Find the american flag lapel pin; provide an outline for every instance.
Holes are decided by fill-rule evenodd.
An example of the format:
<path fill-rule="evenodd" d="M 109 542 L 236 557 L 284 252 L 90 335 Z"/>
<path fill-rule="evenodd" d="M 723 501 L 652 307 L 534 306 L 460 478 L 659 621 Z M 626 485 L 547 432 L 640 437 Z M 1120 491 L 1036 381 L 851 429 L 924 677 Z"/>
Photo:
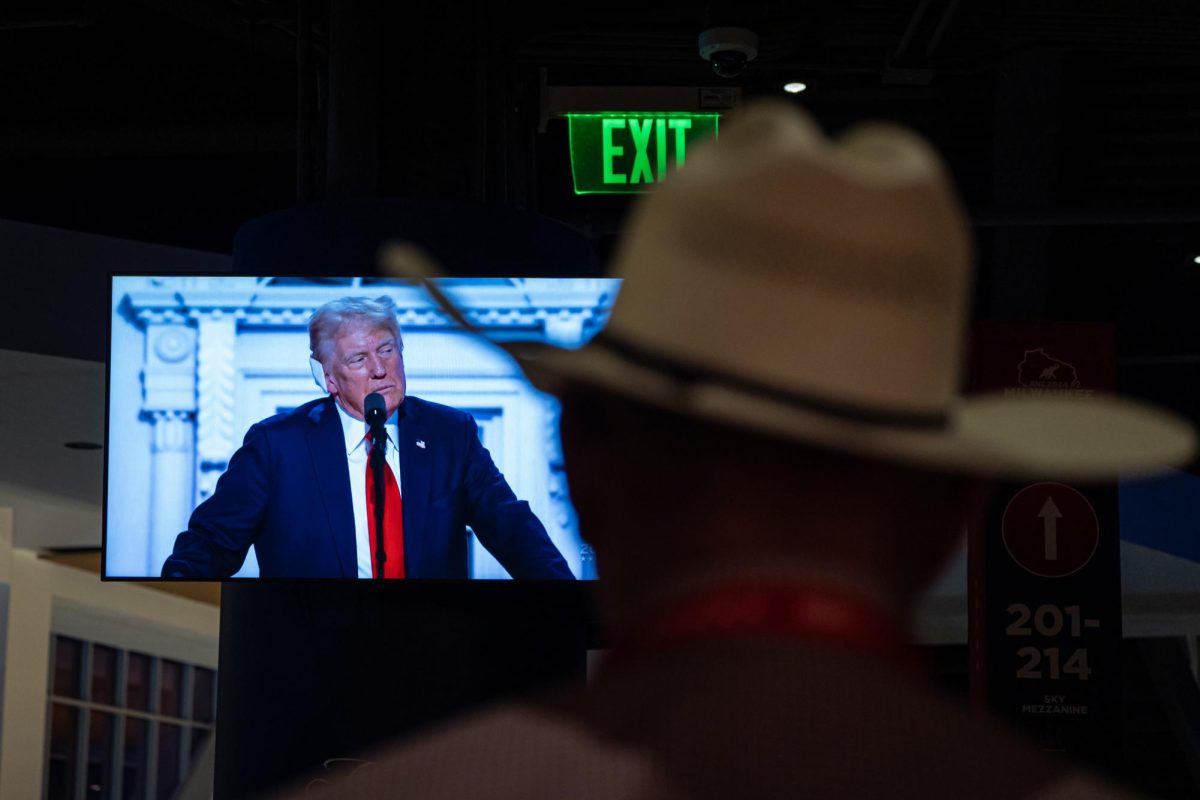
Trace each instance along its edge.
<path fill-rule="evenodd" d="M 417 440 L 416 445 L 418 448 L 425 449 L 426 445 L 424 440 Z"/>

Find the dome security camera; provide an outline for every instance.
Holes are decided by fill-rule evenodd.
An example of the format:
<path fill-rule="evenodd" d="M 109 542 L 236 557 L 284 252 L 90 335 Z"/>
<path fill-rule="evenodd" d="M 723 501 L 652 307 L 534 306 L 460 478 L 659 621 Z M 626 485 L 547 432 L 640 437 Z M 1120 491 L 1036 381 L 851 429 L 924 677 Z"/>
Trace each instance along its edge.
<path fill-rule="evenodd" d="M 703 31 L 699 37 L 699 56 L 712 63 L 715 74 L 725 78 L 733 78 L 738 76 L 745 70 L 747 63 L 758 55 L 758 35 L 748 29 L 733 27 L 719 27 Z"/>

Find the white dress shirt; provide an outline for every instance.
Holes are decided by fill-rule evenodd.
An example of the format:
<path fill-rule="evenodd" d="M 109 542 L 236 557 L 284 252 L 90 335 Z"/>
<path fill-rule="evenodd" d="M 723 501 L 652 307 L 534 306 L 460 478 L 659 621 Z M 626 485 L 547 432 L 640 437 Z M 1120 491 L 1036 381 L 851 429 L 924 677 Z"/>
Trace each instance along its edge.
<path fill-rule="evenodd" d="M 366 439 L 369 428 L 366 422 L 354 418 L 335 400 L 339 413 L 344 433 L 355 527 L 357 574 L 359 578 L 372 578 L 373 572 L 369 535 L 370 530 L 367 509 L 366 486 L 366 471 L 369 452 L 369 444 Z M 393 414 L 385 424 L 388 440 L 385 452 L 385 460 L 400 486 L 400 467 L 397 446 L 398 436 L 397 415 Z"/>

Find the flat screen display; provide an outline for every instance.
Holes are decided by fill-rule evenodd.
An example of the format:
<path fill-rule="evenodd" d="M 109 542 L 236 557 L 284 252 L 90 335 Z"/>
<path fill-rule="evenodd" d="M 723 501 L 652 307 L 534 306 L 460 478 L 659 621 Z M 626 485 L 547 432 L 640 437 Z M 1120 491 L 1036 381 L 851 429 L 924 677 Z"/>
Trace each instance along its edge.
<path fill-rule="evenodd" d="M 462 331 L 415 283 L 370 277 L 119 276 L 112 279 L 105 489 L 104 577 L 110 579 L 368 579 L 379 573 L 376 545 L 383 538 L 384 576 L 418 580 L 506 579 L 563 580 L 596 578 L 594 563 L 571 505 L 558 435 L 558 403 L 528 384 L 512 358 L 490 341 L 539 341 L 570 348 L 582 346 L 604 327 L 619 289 L 619 280 L 592 278 L 452 278 L 438 284 L 486 338 Z M 374 491 L 370 428 L 363 419 L 365 394 L 374 391 L 386 400 L 385 491 Z M 310 348 L 309 318 L 324 308 L 316 359 Z M 384 498 L 384 538 L 373 533 L 375 509 L 367 495 Z M 399 340 L 381 320 L 391 314 L 397 320 Z"/>

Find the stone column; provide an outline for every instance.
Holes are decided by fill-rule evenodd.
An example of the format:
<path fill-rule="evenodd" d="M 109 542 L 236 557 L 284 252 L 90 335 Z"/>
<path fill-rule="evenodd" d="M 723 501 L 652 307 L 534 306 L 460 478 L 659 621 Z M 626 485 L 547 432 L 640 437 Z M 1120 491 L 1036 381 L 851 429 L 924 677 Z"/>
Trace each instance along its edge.
<path fill-rule="evenodd" d="M 151 537 L 147 569 L 149 575 L 158 575 L 165 560 L 171 553 L 177 534 L 185 528 L 193 506 L 192 499 L 194 455 L 193 449 L 194 429 L 193 415 L 186 411 L 156 411 L 152 415 L 154 427 L 152 450 L 151 503 Z"/>
<path fill-rule="evenodd" d="M 550 514 L 543 522 L 550 536 L 568 563 L 573 573 L 580 579 L 591 579 L 597 577 L 591 548 L 580 537 L 578 520 L 571 503 L 560 435 L 561 405 L 557 399 L 547 395 L 542 398 L 543 416 L 542 435 L 546 456 L 547 483 Z"/>
<path fill-rule="evenodd" d="M 143 415 L 153 424 L 149 510 L 150 514 L 146 569 L 148 575 L 158 575 L 165 560 L 172 550 L 176 536 L 185 526 L 194 504 L 194 451 L 196 396 L 196 330 L 174 315 L 168 315 L 147 325 L 145 358 Z"/>
<path fill-rule="evenodd" d="M 235 347 L 237 331 L 237 318 L 235 313 L 217 310 L 198 317 L 196 469 L 194 502 L 198 504 L 211 495 L 217 480 L 227 467 L 229 458 L 239 445 L 234 431 L 236 366 L 235 361 Z"/>

